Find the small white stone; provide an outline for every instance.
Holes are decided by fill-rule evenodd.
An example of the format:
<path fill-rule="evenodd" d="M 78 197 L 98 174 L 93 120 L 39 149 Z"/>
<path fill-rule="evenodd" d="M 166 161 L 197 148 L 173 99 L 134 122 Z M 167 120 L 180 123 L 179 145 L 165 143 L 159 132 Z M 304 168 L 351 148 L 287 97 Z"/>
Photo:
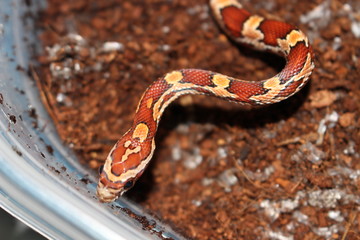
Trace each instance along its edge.
<path fill-rule="evenodd" d="M 58 103 L 63 103 L 65 99 L 65 95 L 63 93 L 59 93 L 56 95 L 56 99 Z"/>
<path fill-rule="evenodd" d="M 102 50 L 105 52 L 120 51 L 124 50 L 124 45 L 122 43 L 116 42 L 105 42 L 102 47 Z"/>
<path fill-rule="evenodd" d="M 168 34 L 170 32 L 171 28 L 170 27 L 165 25 L 165 26 L 162 27 L 162 31 L 164 34 Z"/>
<path fill-rule="evenodd" d="M 342 222 L 344 221 L 344 217 L 341 216 L 341 212 L 339 211 L 329 211 L 328 213 L 328 217 L 338 222 Z"/>

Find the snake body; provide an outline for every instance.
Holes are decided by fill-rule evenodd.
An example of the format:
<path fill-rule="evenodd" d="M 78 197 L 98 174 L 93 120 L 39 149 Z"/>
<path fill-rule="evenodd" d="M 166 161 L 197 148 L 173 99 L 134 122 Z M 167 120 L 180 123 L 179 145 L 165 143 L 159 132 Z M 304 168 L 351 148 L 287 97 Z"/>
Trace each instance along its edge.
<path fill-rule="evenodd" d="M 97 194 L 101 202 L 110 202 L 115 200 L 134 185 L 135 181 L 141 176 L 152 158 L 155 148 L 155 143 L 154 139 L 161 116 L 167 106 L 180 96 L 187 94 L 203 94 L 215 96 L 223 99 L 244 104 L 259 105 L 274 103 L 281 101 L 291 96 L 300 90 L 308 80 L 314 67 L 312 49 L 306 36 L 297 28 L 287 23 L 266 19 L 260 16 L 251 14 L 247 11 L 235 0 L 210 0 L 211 8 L 219 24 L 229 37 L 239 43 L 250 45 L 261 50 L 267 50 L 284 55 L 286 59 L 286 64 L 283 70 L 273 77 L 260 81 L 246 81 L 209 71 L 197 69 L 185 69 L 173 71 L 166 74 L 152 83 L 142 96 L 137 108 L 132 126 L 115 145 L 109 154 L 100 172 L 100 177 L 97 189 Z"/>

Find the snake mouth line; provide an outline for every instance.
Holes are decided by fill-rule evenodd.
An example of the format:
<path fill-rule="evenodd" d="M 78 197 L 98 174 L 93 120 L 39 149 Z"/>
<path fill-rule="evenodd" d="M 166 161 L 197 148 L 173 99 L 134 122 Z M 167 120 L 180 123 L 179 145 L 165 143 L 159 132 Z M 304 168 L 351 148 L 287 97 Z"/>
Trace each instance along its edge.
<path fill-rule="evenodd" d="M 105 187 L 103 183 L 99 182 L 98 186 L 97 187 L 97 195 L 100 201 L 103 202 L 111 202 L 116 200 L 121 194 L 121 190 L 119 189 L 114 189 L 106 187 Z"/>

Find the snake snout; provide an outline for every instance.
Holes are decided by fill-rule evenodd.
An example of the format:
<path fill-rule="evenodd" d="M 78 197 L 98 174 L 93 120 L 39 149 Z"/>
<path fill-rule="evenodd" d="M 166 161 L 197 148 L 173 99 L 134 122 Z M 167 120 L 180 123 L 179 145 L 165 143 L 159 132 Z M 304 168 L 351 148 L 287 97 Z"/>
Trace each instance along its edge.
<path fill-rule="evenodd" d="M 114 201 L 118 198 L 120 194 L 120 190 L 116 189 L 114 189 L 104 186 L 103 182 L 102 184 L 100 181 L 97 187 L 97 195 L 100 201 L 103 202 L 110 202 Z"/>

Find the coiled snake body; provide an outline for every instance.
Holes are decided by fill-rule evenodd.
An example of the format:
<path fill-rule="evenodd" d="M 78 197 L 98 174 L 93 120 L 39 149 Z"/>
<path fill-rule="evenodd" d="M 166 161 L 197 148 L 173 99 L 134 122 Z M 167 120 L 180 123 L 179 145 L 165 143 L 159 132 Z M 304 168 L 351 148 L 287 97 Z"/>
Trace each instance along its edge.
<path fill-rule="evenodd" d="M 260 50 L 267 50 L 284 55 L 287 61 L 283 70 L 272 78 L 260 81 L 246 81 L 209 71 L 197 69 L 185 69 L 169 72 L 154 82 L 144 93 L 138 105 L 132 126 L 115 145 L 109 154 L 101 171 L 97 190 L 97 194 L 101 202 L 109 202 L 113 201 L 126 191 L 132 187 L 135 182 L 142 174 L 152 157 L 155 149 L 154 139 L 162 113 L 169 104 L 180 96 L 187 94 L 205 94 L 244 104 L 258 105 L 274 103 L 284 100 L 299 91 L 307 81 L 314 67 L 312 50 L 307 38 L 300 30 L 289 24 L 278 21 L 265 19 L 257 15 L 252 15 L 247 11 L 235 0 L 209 0 L 213 12 L 220 25 L 227 34 L 237 42 L 251 45 Z"/>

